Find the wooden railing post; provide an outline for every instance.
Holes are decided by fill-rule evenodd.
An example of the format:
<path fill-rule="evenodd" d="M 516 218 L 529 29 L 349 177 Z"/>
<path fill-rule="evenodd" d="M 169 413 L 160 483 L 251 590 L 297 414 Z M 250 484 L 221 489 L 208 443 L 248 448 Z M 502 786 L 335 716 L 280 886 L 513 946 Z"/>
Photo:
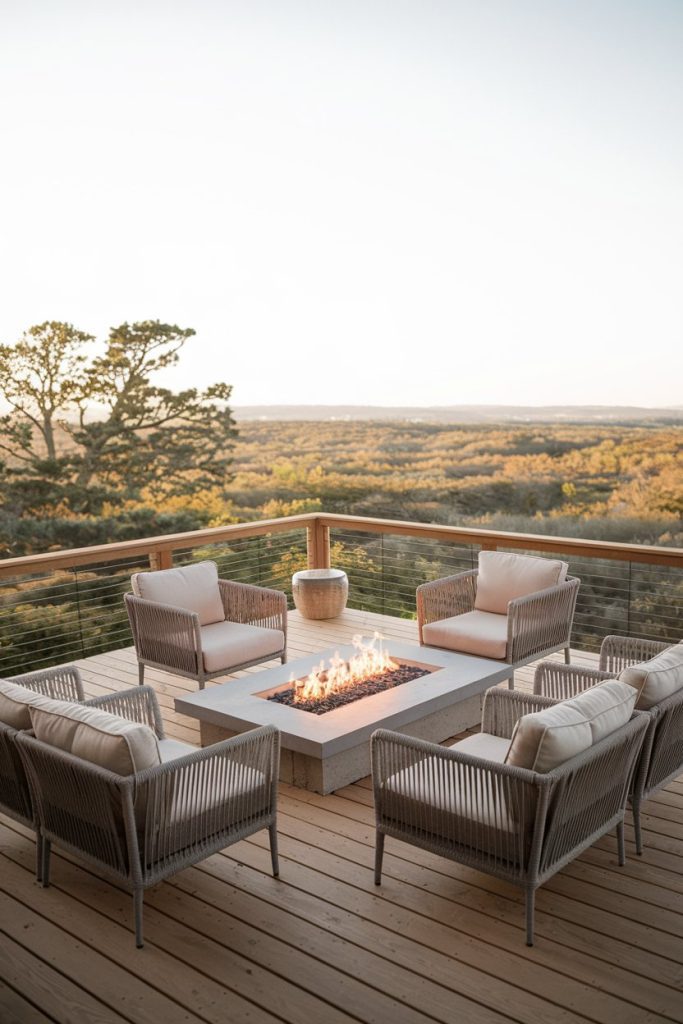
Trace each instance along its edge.
<path fill-rule="evenodd" d="M 330 568 L 330 528 L 324 525 L 316 518 L 307 528 L 307 545 L 308 567 L 312 569 Z"/>
<path fill-rule="evenodd" d="M 158 570 L 173 568 L 173 554 L 171 550 L 167 549 L 155 550 L 149 552 L 149 562 L 151 571 Z"/>

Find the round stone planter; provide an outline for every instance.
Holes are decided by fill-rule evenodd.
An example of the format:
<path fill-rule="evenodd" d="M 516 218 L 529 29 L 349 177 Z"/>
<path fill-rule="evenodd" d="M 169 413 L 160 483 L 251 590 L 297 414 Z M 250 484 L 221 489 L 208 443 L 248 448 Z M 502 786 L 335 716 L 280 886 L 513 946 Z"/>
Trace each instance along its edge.
<path fill-rule="evenodd" d="M 341 570 L 331 569 L 312 569 L 296 572 L 292 578 L 292 590 L 295 606 L 302 616 L 309 619 L 326 619 L 338 616 L 345 608 L 348 595 L 348 579 L 346 573 Z"/>

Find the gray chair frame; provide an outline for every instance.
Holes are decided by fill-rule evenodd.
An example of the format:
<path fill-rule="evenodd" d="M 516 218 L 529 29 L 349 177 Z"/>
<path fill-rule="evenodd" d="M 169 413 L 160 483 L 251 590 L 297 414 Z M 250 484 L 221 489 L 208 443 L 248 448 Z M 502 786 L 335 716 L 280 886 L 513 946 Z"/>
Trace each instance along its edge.
<path fill-rule="evenodd" d="M 372 771 L 376 821 L 375 884 L 381 883 L 384 840 L 387 835 L 520 886 L 526 893 L 526 943 L 533 946 L 535 892 L 539 886 L 602 836 L 616 827 L 620 866 L 625 860 L 623 823 L 627 792 L 648 722 L 646 717 L 636 712 L 630 721 L 602 741 L 546 774 L 478 758 L 462 752 L 384 730 L 375 731 L 372 738 Z M 549 698 L 495 688 L 486 692 L 481 730 L 500 737 L 510 738 L 518 718 L 558 702 Z M 410 769 L 422 785 L 443 796 L 456 791 L 465 794 L 468 813 L 439 809 L 387 785 L 392 776 Z M 512 818 L 514 829 L 510 829 L 510 817 L 504 820 L 503 807 Z"/>
<path fill-rule="evenodd" d="M 218 583 L 226 621 L 282 630 L 285 639 L 282 649 L 258 658 L 229 664 L 214 672 L 206 672 L 204 668 L 202 645 L 202 630 L 197 613 L 147 600 L 133 592 L 124 595 L 138 661 L 139 683 L 143 686 L 145 666 L 159 668 L 197 681 L 200 689 L 204 689 L 206 681 L 278 658 L 285 664 L 287 657 L 287 599 L 284 593 L 271 589 L 219 579 Z M 132 585 L 135 591 L 136 582 L 133 576 Z"/>
<path fill-rule="evenodd" d="M 636 851 L 640 856 L 643 851 L 641 812 L 642 803 L 683 771 L 683 689 L 662 701 L 654 707 L 642 712 L 649 720 L 648 730 L 642 747 L 629 796 L 633 817 Z M 534 680 L 534 693 L 560 699 L 567 699 L 605 680 L 615 678 L 623 668 L 648 660 L 670 647 L 671 643 L 611 635 L 602 641 L 598 669 L 562 665 L 554 662 L 542 662 L 536 669 Z"/>
<path fill-rule="evenodd" d="M 569 664 L 571 632 L 580 582 L 579 578 L 568 576 L 561 584 L 509 601 L 507 613 L 507 652 L 503 663 L 519 666 L 559 650 L 564 650 L 565 663 Z M 416 592 L 417 615 L 420 645 L 424 645 L 423 625 L 475 610 L 478 570 L 474 569 L 420 585 Z M 508 681 L 509 688 L 514 689 L 514 670 Z"/>
<path fill-rule="evenodd" d="M 273 875 L 279 874 L 277 842 L 277 783 L 279 771 L 279 731 L 267 725 L 130 776 L 118 775 L 37 740 L 32 733 L 19 733 L 16 741 L 28 779 L 42 841 L 42 884 L 49 886 L 52 843 L 68 851 L 133 893 L 136 946 L 143 946 L 143 897 L 147 888 L 266 827 L 269 832 Z M 150 726 L 163 738 L 159 709 L 153 689 L 146 686 L 90 700 L 86 703 Z M 246 792 L 239 782 L 254 770 L 263 774 L 263 785 Z"/>
<path fill-rule="evenodd" d="M 36 877 L 40 882 L 42 875 L 42 840 L 35 818 L 28 781 L 16 744 L 17 730 L 0 722 L 0 811 L 19 823 L 36 830 Z M 80 673 L 75 666 L 65 666 L 27 673 L 7 679 L 50 698 L 77 702 L 83 702 L 84 694 Z"/>

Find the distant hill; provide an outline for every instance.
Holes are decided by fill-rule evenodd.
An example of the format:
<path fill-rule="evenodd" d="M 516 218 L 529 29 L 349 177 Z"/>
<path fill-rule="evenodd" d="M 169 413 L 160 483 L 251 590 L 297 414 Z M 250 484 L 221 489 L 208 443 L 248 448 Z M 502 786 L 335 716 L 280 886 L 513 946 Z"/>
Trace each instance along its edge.
<path fill-rule="evenodd" d="M 236 420 L 303 421 L 347 420 L 351 421 L 390 420 L 420 421 L 446 423 L 498 423 L 502 422 L 559 423 L 660 423 L 683 422 L 683 408 L 651 408 L 624 406 L 545 406 L 541 407 L 469 405 L 444 407 L 399 407 L 336 405 L 263 405 L 234 407 L 233 412 Z"/>

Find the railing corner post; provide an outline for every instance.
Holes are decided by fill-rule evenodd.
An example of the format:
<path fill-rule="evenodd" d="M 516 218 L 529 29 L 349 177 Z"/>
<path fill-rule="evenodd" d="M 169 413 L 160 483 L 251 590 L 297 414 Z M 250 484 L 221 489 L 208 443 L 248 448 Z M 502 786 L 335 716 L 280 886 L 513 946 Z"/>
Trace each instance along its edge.
<path fill-rule="evenodd" d="M 329 527 L 325 526 L 316 518 L 307 527 L 307 549 L 308 569 L 322 569 L 330 567 L 330 534 Z"/>
<path fill-rule="evenodd" d="M 168 549 L 158 549 L 149 552 L 148 557 L 151 571 L 173 568 L 173 552 Z"/>

